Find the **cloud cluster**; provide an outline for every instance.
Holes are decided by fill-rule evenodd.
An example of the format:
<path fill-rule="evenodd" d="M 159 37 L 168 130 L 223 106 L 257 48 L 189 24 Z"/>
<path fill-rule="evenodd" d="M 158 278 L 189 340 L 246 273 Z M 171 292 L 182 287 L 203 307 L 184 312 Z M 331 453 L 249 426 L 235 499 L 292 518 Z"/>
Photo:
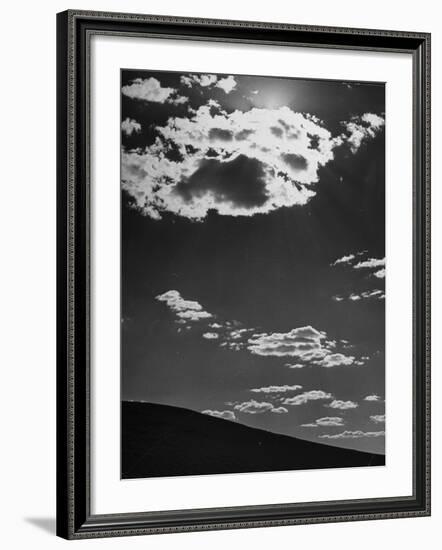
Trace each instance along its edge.
<path fill-rule="evenodd" d="M 344 410 L 357 408 L 358 404 L 355 402 L 348 400 L 349 401 L 337 400 L 333 400 L 328 406 L 328 407 L 336 409 Z"/>
<path fill-rule="evenodd" d="M 351 267 L 356 270 L 363 269 L 368 271 L 371 275 L 381 279 L 385 277 L 385 264 L 386 266 L 385 258 L 375 258 L 371 257 L 360 261 L 356 261 L 358 257 L 366 255 L 367 251 L 360 252 L 349 254 L 337 259 L 329 265 L 333 266 L 342 265 L 346 265 Z"/>
<path fill-rule="evenodd" d="M 183 299 L 178 291 L 174 290 L 170 290 L 160 295 L 156 296 L 157 300 L 166 303 L 168 307 L 172 310 L 179 319 L 185 321 L 199 321 L 199 320 L 211 318 L 213 315 L 205 311 L 197 301 L 187 300 Z"/>
<path fill-rule="evenodd" d="M 300 368 L 303 366 L 311 365 L 328 368 L 339 366 L 348 366 L 356 364 L 356 357 L 338 352 L 335 352 L 336 343 L 327 339 L 326 332 L 319 331 L 311 326 L 306 326 L 293 329 L 286 333 L 259 333 L 251 336 L 248 342 L 247 348 L 251 353 L 263 356 L 286 357 L 294 357 L 298 361 L 295 365 L 290 365 L 291 368 Z"/>
<path fill-rule="evenodd" d="M 347 430 L 343 432 L 336 434 L 325 434 L 319 435 L 320 438 L 335 439 L 353 439 L 366 438 L 381 437 L 385 436 L 385 431 L 371 432 L 365 432 L 361 430 L 349 431 Z"/>
<path fill-rule="evenodd" d="M 344 419 L 341 417 L 324 417 L 318 419 L 311 423 L 303 424 L 300 426 L 305 427 L 336 427 L 343 426 L 344 424 Z"/>
<path fill-rule="evenodd" d="M 236 417 L 234 412 L 229 410 L 225 410 L 221 411 L 207 409 L 202 411 L 203 414 L 207 414 L 207 415 L 228 420 L 236 420 Z"/>
<path fill-rule="evenodd" d="M 233 408 L 239 412 L 250 414 L 260 414 L 264 413 L 269 412 L 277 414 L 284 414 L 289 412 L 285 407 L 281 406 L 275 407 L 275 405 L 269 402 L 259 402 L 252 399 L 252 400 L 236 404 Z"/>
<path fill-rule="evenodd" d="M 370 290 L 359 293 L 352 293 L 346 296 L 338 295 L 333 296 L 333 300 L 340 302 L 345 300 L 353 302 L 366 299 L 373 300 L 385 300 L 385 292 L 379 289 L 373 289 L 375 290 Z"/>
<path fill-rule="evenodd" d="M 141 130 L 141 124 L 134 120 L 128 117 L 121 123 L 121 128 L 124 133 L 129 136 L 133 134 L 134 132 L 138 134 Z"/>
<path fill-rule="evenodd" d="M 278 394 L 279 393 L 283 393 L 291 391 L 296 391 L 303 388 L 301 387 L 303 386 L 295 384 L 297 385 L 272 385 L 264 387 L 256 388 L 251 389 L 250 391 L 256 393 L 261 393 L 270 394 L 274 393 Z"/>
<path fill-rule="evenodd" d="M 349 347 L 347 341 L 343 340 L 339 341 L 329 339 L 326 333 L 309 326 L 295 328 L 286 333 L 272 333 L 256 332 L 256 329 L 244 327 L 239 321 L 214 321 L 214 315 L 204 310 L 203 306 L 197 301 L 184 299 L 177 290 L 170 290 L 156 296 L 156 300 L 163 302 L 173 311 L 177 318 L 177 323 L 182 324 L 199 321 L 211 320 L 203 326 L 206 330 L 201 334 L 204 339 L 216 341 L 220 347 L 235 351 L 246 351 L 255 355 L 277 357 L 288 357 L 296 359 L 296 363 L 287 365 L 291 368 L 301 368 L 309 366 L 328 368 L 347 366 L 362 366 L 369 357 L 356 357 L 342 352 Z M 298 386 L 270 386 L 259 388 L 254 388 L 250 391 L 257 393 L 274 393 L 302 389 Z"/>
<path fill-rule="evenodd" d="M 169 103 L 177 105 L 188 102 L 188 98 L 179 95 L 176 89 L 169 87 L 162 87 L 160 82 L 155 77 L 151 77 L 146 79 L 138 78 L 134 79 L 130 84 L 122 87 L 122 93 L 130 98 L 143 101 L 157 103 Z"/>
<path fill-rule="evenodd" d="M 181 76 L 181 83 L 185 86 L 191 88 L 196 85 L 202 87 L 217 87 L 223 90 L 227 95 L 236 88 L 237 84 L 235 78 L 231 75 L 219 79 L 217 75 L 211 74 L 190 74 Z"/>
<path fill-rule="evenodd" d="M 213 100 L 195 110 L 189 108 L 187 117 L 170 117 L 165 126 L 156 127 L 157 137 L 153 144 L 141 150 L 122 152 L 122 186 L 133 198 L 134 206 L 143 214 L 160 220 L 164 211 L 193 220 L 202 221 L 211 211 L 230 216 L 249 216 L 268 213 L 280 208 L 304 205 L 315 195 L 319 169 L 334 158 L 334 149 L 344 144 L 345 136 L 333 137 L 317 118 L 307 114 L 298 113 L 285 106 L 275 109 L 253 108 L 246 112 L 238 111 L 227 113 Z M 174 91 L 170 88 L 161 88 L 158 81 L 151 78 L 140 82 L 138 78 L 128 87 L 123 87 L 123 93 L 152 101 L 169 101 Z M 210 86 L 214 75 L 200 75 L 197 80 L 202 85 Z M 186 76 L 185 81 L 190 83 L 195 80 Z M 221 86 L 222 79 L 215 83 Z"/>

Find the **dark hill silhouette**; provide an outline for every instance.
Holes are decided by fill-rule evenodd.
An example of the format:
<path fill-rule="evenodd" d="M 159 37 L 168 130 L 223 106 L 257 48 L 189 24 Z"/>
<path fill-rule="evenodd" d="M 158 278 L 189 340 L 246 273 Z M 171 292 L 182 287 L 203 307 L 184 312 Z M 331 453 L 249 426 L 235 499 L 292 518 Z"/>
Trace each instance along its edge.
<path fill-rule="evenodd" d="M 165 405 L 122 401 L 122 478 L 141 478 L 167 476 L 290 470 L 322 468 L 353 467 L 386 464 L 384 456 L 335 447 L 307 441 L 254 428 L 182 408 Z"/>

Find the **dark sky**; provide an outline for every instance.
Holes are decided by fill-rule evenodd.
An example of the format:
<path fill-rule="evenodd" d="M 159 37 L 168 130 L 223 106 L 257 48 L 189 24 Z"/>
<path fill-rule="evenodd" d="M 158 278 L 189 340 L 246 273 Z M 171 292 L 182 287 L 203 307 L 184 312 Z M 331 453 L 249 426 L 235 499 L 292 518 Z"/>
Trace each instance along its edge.
<path fill-rule="evenodd" d="M 384 451 L 385 340 L 384 266 L 385 250 L 385 92 L 383 84 L 309 80 L 231 75 L 208 75 L 122 70 L 122 399 L 177 405 L 268 430 L 326 443 L 379 452 Z"/>

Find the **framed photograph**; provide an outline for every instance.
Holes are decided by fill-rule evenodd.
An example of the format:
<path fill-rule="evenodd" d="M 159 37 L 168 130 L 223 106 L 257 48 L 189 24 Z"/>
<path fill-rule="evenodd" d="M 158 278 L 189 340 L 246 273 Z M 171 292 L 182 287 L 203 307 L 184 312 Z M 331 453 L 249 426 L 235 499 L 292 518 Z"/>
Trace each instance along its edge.
<path fill-rule="evenodd" d="M 78 11 L 57 14 L 58 230 L 57 534 L 68 539 L 421 516 L 430 514 L 430 242 L 429 219 L 430 159 L 430 34 Z"/>

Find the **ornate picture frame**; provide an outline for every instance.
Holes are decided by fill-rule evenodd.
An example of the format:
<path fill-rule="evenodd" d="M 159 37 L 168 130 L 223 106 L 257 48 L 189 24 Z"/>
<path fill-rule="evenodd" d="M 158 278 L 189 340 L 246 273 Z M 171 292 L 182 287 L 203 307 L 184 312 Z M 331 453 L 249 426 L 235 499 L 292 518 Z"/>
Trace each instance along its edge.
<path fill-rule="evenodd" d="M 75 539 L 225 529 L 426 516 L 430 514 L 430 34 L 423 33 L 219 20 L 68 10 L 57 15 L 57 233 L 57 318 L 57 535 L 67 539 Z M 91 503 L 91 417 L 93 394 L 91 390 L 93 336 L 91 330 L 91 229 L 94 213 L 91 207 L 91 144 L 90 121 L 91 40 L 93 36 L 150 38 L 207 43 L 243 44 L 257 47 L 261 45 L 362 52 L 381 52 L 391 55 L 407 54 L 412 57 L 413 193 L 412 232 L 413 236 L 412 295 L 413 324 L 412 391 L 412 494 L 373 498 L 261 504 L 168 510 L 106 513 L 94 514 Z"/>

